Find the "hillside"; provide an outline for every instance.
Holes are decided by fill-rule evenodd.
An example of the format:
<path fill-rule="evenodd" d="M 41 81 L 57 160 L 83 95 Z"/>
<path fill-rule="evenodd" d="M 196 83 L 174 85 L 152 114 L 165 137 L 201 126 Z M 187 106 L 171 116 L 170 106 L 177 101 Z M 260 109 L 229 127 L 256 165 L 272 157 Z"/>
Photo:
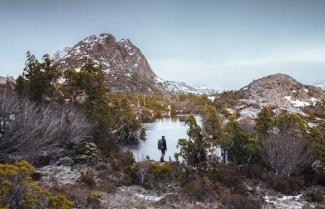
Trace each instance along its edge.
<path fill-rule="evenodd" d="M 269 105 L 283 107 L 297 107 L 297 108 L 311 105 L 325 98 L 325 92 L 320 88 L 313 86 L 309 85 L 305 85 L 299 82 L 293 78 L 287 75 L 283 74 L 276 74 L 267 76 L 252 82 L 247 86 L 243 88 L 246 90 L 250 100 L 258 101 L 262 105 Z"/>
<path fill-rule="evenodd" d="M 262 107 L 267 106 L 273 107 L 276 112 L 280 112 L 284 111 L 295 112 L 299 113 L 304 114 L 303 109 L 307 107 L 316 105 L 316 103 L 321 101 L 325 99 L 325 91 L 318 87 L 313 86 L 309 85 L 305 85 L 299 82 L 293 78 L 287 75 L 283 74 L 274 74 L 259 79 L 252 82 L 237 92 L 243 95 L 234 108 L 241 113 L 241 116 L 245 116 L 253 118 L 256 118 L 258 113 Z"/>

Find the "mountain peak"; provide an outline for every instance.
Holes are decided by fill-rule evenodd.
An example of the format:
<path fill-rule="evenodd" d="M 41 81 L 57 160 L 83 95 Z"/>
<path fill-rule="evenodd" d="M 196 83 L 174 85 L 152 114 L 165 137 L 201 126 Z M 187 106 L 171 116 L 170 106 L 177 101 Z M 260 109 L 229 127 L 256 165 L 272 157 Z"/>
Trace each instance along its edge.
<path fill-rule="evenodd" d="M 108 79 L 108 88 L 114 90 L 129 91 L 152 92 L 158 91 L 155 82 L 156 75 L 151 69 L 151 68 L 141 51 L 128 39 L 123 39 L 117 42 L 114 36 L 108 33 L 101 33 L 103 34 L 89 36 L 79 42 L 71 48 L 67 48 L 62 55 L 64 56 L 56 56 L 59 58 L 54 60 L 60 69 L 77 68 L 82 67 L 86 59 L 90 59 L 95 63 L 103 66 L 104 70 L 107 74 Z"/>
<path fill-rule="evenodd" d="M 102 41 L 106 40 L 114 41 L 115 43 L 116 40 L 114 36 L 108 33 L 102 33 L 97 36 L 98 35 L 91 35 L 85 38 L 81 41 L 78 43 L 85 43 L 100 42 L 104 42 Z"/>
<path fill-rule="evenodd" d="M 129 39 L 121 39 L 120 41 L 116 41 L 115 37 L 108 33 L 104 33 L 97 35 L 92 35 L 85 38 L 72 47 L 57 52 L 54 56 L 55 63 L 57 64 L 59 69 L 79 68 L 82 67 L 87 59 L 91 60 L 95 63 L 102 66 L 107 76 L 108 88 L 114 90 L 128 92 L 155 93 L 183 93 L 188 92 L 201 94 L 206 91 L 202 89 L 197 89 L 186 84 L 159 79 L 153 71 L 145 57 L 139 48 L 134 45 Z"/>

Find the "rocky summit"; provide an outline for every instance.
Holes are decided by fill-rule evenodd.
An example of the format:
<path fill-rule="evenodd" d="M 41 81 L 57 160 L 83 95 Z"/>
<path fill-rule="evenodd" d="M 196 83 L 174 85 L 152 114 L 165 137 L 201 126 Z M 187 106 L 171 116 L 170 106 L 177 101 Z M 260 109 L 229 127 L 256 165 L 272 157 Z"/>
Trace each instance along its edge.
<path fill-rule="evenodd" d="M 325 91 L 320 88 L 313 86 L 309 85 L 305 85 L 299 82 L 293 78 L 287 75 L 283 74 L 273 74 L 254 81 L 247 86 L 242 89 L 247 95 L 249 100 L 257 102 L 262 105 L 267 105 L 279 107 L 294 107 L 299 108 L 312 105 L 321 100 L 325 99 Z"/>
<path fill-rule="evenodd" d="M 303 84 L 288 75 L 278 73 L 261 78 L 252 82 L 238 91 L 241 97 L 232 110 L 230 107 L 229 111 L 239 111 L 241 118 L 256 118 L 261 109 L 266 106 L 269 106 L 273 108 L 275 112 L 279 113 L 285 111 L 298 113 L 305 115 L 304 109 L 308 107 L 312 107 L 325 99 L 325 91 L 318 87 Z"/>
<path fill-rule="evenodd" d="M 207 88 L 196 88 L 184 83 L 180 82 L 167 81 L 158 77 L 151 68 L 147 60 L 139 48 L 138 48 L 128 39 L 124 39 L 117 41 L 113 35 L 107 33 L 103 33 L 97 36 L 92 35 L 84 39 L 71 48 L 67 48 L 54 54 L 55 63 L 58 65 L 59 69 L 79 68 L 82 67 L 86 60 L 89 59 L 99 65 L 103 66 L 107 76 L 108 88 L 114 91 L 149 93 L 173 93 L 171 94 L 189 92 L 199 94 L 209 93 L 214 92 Z"/>

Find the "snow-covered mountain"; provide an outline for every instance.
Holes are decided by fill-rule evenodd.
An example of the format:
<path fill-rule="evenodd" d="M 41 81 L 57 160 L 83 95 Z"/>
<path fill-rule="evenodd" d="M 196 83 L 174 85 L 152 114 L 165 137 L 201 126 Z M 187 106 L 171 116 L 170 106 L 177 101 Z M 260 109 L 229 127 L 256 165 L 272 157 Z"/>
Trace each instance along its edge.
<path fill-rule="evenodd" d="M 140 49 L 135 46 L 129 39 L 124 39 L 117 41 L 111 34 L 103 33 L 98 36 L 94 35 L 88 37 L 81 41 L 71 48 L 68 47 L 54 54 L 55 63 L 57 64 L 60 69 L 79 68 L 84 64 L 86 59 L 90 59 L 95 63 L 103 66 L 107 76 L 108 89 L 127 92 L 156 93 L 171 93 L 173 94 L 189 92 L 199 94 L 211 93 L 214 91 L 207 88 L 197 88 L 182 82 L 167 81 L 158 77 L 151 68 L 148 62 Z"/>
<path fill-rule="evenodd" d="M 162 85 L 164 89 L 173 94 L 191 93 L 196 94 L 202 95 L 203 94 L 212 94 L 216 93 L 216 91 L 206 86 L 202 85 L 190 85 L 183 82 L 177 82 L 165 80 L 159 77 L 156 79 L 157 85 Z"/>

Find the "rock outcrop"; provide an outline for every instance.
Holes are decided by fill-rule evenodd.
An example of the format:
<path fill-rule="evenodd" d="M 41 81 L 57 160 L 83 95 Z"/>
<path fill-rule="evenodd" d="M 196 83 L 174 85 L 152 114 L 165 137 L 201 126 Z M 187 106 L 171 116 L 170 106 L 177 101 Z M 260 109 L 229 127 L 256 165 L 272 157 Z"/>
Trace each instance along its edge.
<path fill-rule="evenodd" d="M 252 82 L 247 86 L 243 88 L 247 92 L 249 100 L 254 100 L 263 105 L 264 104 L 273 106 L 286 107 L 303 107 L 315 104 L 318 101 L 325 99 L 325 92 L 320 88 L 313 86 L 309 85 L 305 85 L 299 82 L 293 78 L 287 75 L 283 74 L 276 74 L 267 76 Z"/>

